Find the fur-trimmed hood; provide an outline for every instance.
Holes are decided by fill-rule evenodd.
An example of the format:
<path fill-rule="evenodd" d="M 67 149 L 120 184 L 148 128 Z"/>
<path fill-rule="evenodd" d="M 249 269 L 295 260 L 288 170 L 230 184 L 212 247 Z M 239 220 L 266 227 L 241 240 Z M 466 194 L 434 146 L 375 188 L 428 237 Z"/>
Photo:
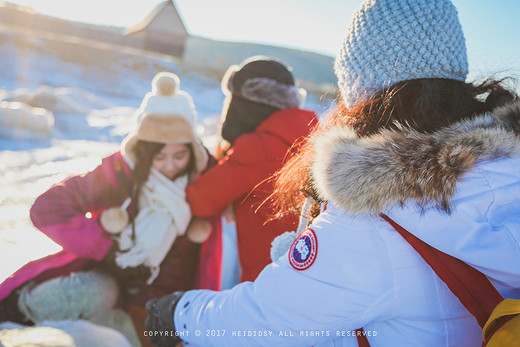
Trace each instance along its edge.
<path fill-rule="evenodd" d="M 297 87 L 293 85 L 284 84 L 270 78 L 260 77 L 251 78 L 246 80 L 239 90 L 234 90 L 232 83 L 234 76 L 240 69 L 238 65 L 232 65 L 226 72 L 221 81 L 221 89 L 225 95 L 231 95 L 234 93 L 250 101 L 270 106 L 281 110 L 285 109 L 302 107 L 306 100 L 307 92 L 302 88 Z"/>
<path fill-rule="evenodd" d="M 336 128 L 326 131 L 315 138 L 313 143 L 315 155 L 311 170 L 312 180 L 316 191 L 321 199 L 334 202 L 338 207 L 355 214 L 365 213 L 377 214 L 395 205 L 402 205 L 410 199 L 422 207 L 433 205 L 447 212 L 450 211 L 451 200 L 455 192 L 457 183 L 461 176 L 473 169 L 478 162 L 498 158 L 520 156 L 520 102 L 516 102 L 489 113 L 459 122 L 430 134 L 421 133 L 405 127 L 395 131 L 385 130 L 375 136 L 359 138 L 351 128 Z"/>

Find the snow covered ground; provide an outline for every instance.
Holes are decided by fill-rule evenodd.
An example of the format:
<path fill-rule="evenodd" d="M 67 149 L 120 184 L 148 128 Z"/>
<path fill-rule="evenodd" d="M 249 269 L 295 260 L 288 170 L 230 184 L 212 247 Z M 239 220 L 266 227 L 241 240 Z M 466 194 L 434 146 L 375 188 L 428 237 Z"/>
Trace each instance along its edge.
<path fill-rule="evenodd" d="M 63 44 L 55 40 L 41 37 L 32 37 L 0 28 L 0 101 L 31 102 L 52 112 L 54 119 L 54 124 L 49 134 L 39 133 L 25 129 L 15 129 L 0 125 L 0 265 L 0 281 L 30 260 L 58 251 L 59 247 L 35 229 L 29 220 L 29 209 L 37 196 L 43 192 L 52 184 L 71 174 L 84 172 L 95 167 L 106 156 L 118 150 L 120 142 L 135 124 L 134 115 L 145 93 L 149 91 L 151 79 L 158 71 L 172 71 L 181 77 L 181 87 L 192 95 L 197 108 L 200 125 L 198 130 L 208 147 L 214 147 L 217 125 L 223 98 L 219 81 L 184 69 L 181 64 L 162 56 L 148 56 L 105 48 L 85 47 L 73 42 Z M 305 107 L 322 113 L 326 108 L 319 99 L 310 95 Z"/>

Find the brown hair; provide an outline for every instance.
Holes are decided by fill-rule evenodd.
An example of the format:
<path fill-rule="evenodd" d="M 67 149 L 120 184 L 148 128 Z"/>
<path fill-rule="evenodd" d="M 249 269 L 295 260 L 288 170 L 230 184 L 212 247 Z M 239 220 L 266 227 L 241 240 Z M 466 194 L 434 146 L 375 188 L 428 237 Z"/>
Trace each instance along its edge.
<path fill-rule="evenodd" d="M 402 126 L 410 127 L 422 132 L 430 133 L 455 122 L 488 111 L 518 97 L 503 87 L 502 81 L 488 80 L 478 85 L 447 79 L 418 79 L 397 83 L 373 95 L 368 99 L 348 109 L 341 100 L 336 107 L 311 134 L 307 140 L 300 148 L 299 152 L 294 155 L 275 176 L 275 189 L 270 198 L 274 200 L 277 213 L 275 217 L 280 218 L 292 214 L 299 214 L 304 199 L 310 195 L 317 200 L 317 196 L 313 190 L 312 178 L 309 171 L 314 156 L 311 139 L 329 128 L 350 126 L 361 137 L 373 135 L 384 129 L 396 129 Z M 312 217 L 318 214 L 318 200 L 311 212 Z"/>

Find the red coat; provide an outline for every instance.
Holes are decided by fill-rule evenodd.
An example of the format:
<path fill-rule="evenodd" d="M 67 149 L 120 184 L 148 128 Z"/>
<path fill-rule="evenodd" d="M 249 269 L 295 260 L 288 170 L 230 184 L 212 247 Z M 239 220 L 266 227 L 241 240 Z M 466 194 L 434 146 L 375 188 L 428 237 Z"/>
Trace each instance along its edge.
<path fill-rule="evenodd" d="M 208 217 L 221 214 L 228 204 L 233 203 L 236 222 L 239 260 L 242 271 L 241 281 L 252 281 L 266 265 L 270 263 L 270 246 L 274 237 L 286 231 L 296 230 L 297 222 L 295 218 L 266 222 L 274 215 L 273 204 L 264 201 L 273 191 L 273 182 L 266 179 L 279 170 L 289 155 L 288 151 L 295 141 L 308 135 L 312 127 L 317 124 L 316 114 L 311 111 L 294 108 L 276 112 L 268 118 L 252 133 L 243 134 L 236 140 L 224 159 L 187 187 L 187 199 L 195 216 Z"/>
<path fill-rule="evenodd" d="M 118 152 L 102 160 L 102 165 L 83 175 L 74 175 L 54 185 L 47 191 L 38 197 L 31 209 L 30 215 L 34 225 L 47 236 L 64 248 L 62 251 L 28 263 L 0 284 L 0 300 L 4 299 L 15 289 L 32 279 L 43 280 L 83 269 L 89 262 L 102 260 L 112 244 L 112 240 L 96 219 L 104 209 L 115 206 L 120 206 L 130 195 L 132 189 L 133 173 L 119 151 Z M 142 304 L 149 298 L 162 296 L 176 290 L 184 290 L 193 289 L 198 263 L 199 246 L 192 243 L 185 237 L 179 237 L 161 264 L 161 270 L 157 279 L 146 290 L 140 298 L 135 298 Z M 213 253 L 209 255 L 204 252 L 201 257 L 201 267 L 207 267 L 210 263 L 216 274 L 213 278 L 204 277 L 203 281 L 198 281 L 196 286 L 200 288 L 220 289 L 220 239 L 221 235 L 219 225 L 214 225 L 216 230 L 207 242 L 213 243 L 210 248 L 204 244 L 202 249 L 210 249 Z M 213 259 L 206 259 L 210 255 Z"/>

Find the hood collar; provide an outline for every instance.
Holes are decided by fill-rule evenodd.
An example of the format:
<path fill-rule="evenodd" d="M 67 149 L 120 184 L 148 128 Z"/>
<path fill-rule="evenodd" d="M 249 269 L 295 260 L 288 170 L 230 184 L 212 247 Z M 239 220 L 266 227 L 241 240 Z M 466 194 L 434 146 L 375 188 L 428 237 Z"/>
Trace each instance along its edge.
<path fill-rule="evenodd" d="M 403 127 L 397 130 L 384 130 L 377 134 L 369 137 L 358 137 L 352 128 L 331 128 L 313 139 L 315 154 L 311 170 L 313 185 L 320 198 L 325 201 L 334 201 L 335 205 L 351 213 L 379 214 L 390 207 L 413 200 L 422 208 L 432 204 L 444 211 L 449 212 L 456 185 L 461 176 L 473 169 L 478 162 L 493 159 L 520 155 L 520 102 L 516 102 L 471 119 L 458 122 L 430 134 L 421 133 L 415 130 Z"/>

